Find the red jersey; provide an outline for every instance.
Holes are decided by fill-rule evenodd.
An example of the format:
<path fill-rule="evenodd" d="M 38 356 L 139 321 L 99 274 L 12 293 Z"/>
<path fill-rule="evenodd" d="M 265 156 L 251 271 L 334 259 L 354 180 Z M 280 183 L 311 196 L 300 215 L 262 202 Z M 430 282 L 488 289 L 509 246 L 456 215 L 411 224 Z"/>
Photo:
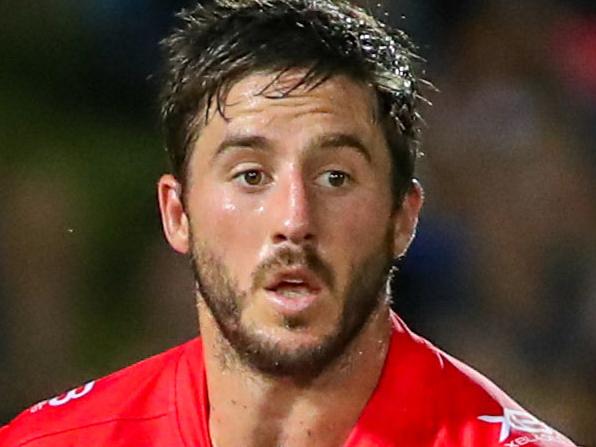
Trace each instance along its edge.
<path fill-rule="evenodd" d="M 529 414 L 485 377 L 411 332 L 400 319 L 393 315 L 393 329 L 388 353 L 379 382 L 343 447 L 493 447 L 515 447 L 523 445 L 549 447 L 574 446 L 572 442 Z M 0 447 L 211 447 L 208 428 L 209 407 L 201 339 L 197 338 L 187 343 L 110 375 L 33 406 L 0 430 Z"/>

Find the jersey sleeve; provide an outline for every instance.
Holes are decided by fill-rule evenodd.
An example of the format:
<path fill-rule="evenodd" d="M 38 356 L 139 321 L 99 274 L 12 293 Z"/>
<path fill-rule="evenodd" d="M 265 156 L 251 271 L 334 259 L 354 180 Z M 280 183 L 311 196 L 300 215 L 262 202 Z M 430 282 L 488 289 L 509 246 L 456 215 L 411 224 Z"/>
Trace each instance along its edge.
<path fill-rule="evenodd" d="M 97 447 L 101 446 L 120 447 L 139 447 L 158 446 L 179 447 L 181 443 L 178 429 L 174 423 L 175 403 L 173 399 L 176 366 L 183 348 L 175 348 L 162 354 L 145 360 L 97 380 L 93 380 L 54 397 L 37 403 L 24 411 L 0 430 L 0 447 Z"/>
<path fill-rule="evenodd" d="M 478 447 L 517 447 L 521 446 L 544 447 L 576 447 L 572 441 L 527 411 L 488 379 L 471 368 L 450 356 L 443 354 L 446 381 L 442 391 L 444 406 L 444 414 L 448 415 L 445 436 L 451 440 L 448 446 L 471 445 Z"/>
<path fill-rule="evenodd" d="M 50 438 L 57 434 L 73 431 L 84 425 L 81 421 L 81 415 L 89 412 L 89 408 L 92 393 L 96 387 L 96 381 L 91 381 L 84 385 L 77 387 L 52 398 L 39 402 L 22 412 L 12 421 L 0 429 L 0 447 L 19 447 L 27 445 L 36 446 L 45 444 L 34 441 Z"/>

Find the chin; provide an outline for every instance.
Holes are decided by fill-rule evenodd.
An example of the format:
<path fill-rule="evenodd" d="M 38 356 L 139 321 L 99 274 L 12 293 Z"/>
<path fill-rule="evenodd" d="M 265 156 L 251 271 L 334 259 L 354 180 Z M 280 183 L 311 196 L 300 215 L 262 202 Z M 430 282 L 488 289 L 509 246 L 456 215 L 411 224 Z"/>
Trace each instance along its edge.
<path fill-rule="evenodd" d="M 267 340 L 264 342 L 276 346 L 281 350 L 291 353 L 293 351 L 303 349 L 310 349 L 314 350 L 318 349 L 330 339 L 336 331 L 331 331 L 328 334 L 317 331 L 312 328 L 296 328 L 282 327 L 273 329 L 266 334 L 261 335 L 262 339 Z"/>
<path fill-rule="evenodd" d="M 268 326 L 258 325 L 258 329 L 242 328 L 236 335 L 235 340 L 230 340 L 231 344 L 245 364 L 257 371 L 273 377 L 290 377 L 306 380 L 317 376 L 344 351 L 347 342 L 337 327 L 326 330 L 306 325 L 295 326 L 287 325 Z"/>
<path fill-rule="evenodd" d="M 310 346 L 314 349 L 334 338 L 341 332 L 341 318 L 330 308 L 324 310 L 320 309 L 293 315 L 282 315 L 276 312 L 268 312 L 267 316 L 261 315 L 254 315 L 245 319 L 240 324 L 242 329 L 248 336 L 265 344 L 288 347 L 288 349 Z"/>

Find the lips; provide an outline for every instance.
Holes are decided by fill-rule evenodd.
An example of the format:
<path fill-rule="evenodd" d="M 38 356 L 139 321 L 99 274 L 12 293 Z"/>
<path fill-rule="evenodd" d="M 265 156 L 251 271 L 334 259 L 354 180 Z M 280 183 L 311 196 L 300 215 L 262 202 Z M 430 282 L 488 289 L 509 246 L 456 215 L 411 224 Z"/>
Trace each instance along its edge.
<path fill-rule="evenodd" d="M 297 298 L 313 292 L 313 289 L 306 284 L 302 282 L 298 281 L 281 281 L 280 283 L 268 290 L 273 291 L 288 298 Z"/>
<path fill-rule="evenodd" d="M 264 288 L 269 291 L 286 291 L 290 293 L 311 292 L 315 292 L 321 289 L 320 283 L 316 276 L 309 270 L 305 268 L 293 268 L 280 271 L 268 278 L 265 284 Z"/>
<path fill-rule="evenodd" d="M 303 268 L 295 268 L 278 272 L 270 277 L 266 282 L 265 289 L 270 303 L 275 307 L 277 311 L 283 314 L 288 315 L 299 313 L 304 311 L 311 307 L 316 302 L 322 287 L 319 280 L 310 270 Z"/>

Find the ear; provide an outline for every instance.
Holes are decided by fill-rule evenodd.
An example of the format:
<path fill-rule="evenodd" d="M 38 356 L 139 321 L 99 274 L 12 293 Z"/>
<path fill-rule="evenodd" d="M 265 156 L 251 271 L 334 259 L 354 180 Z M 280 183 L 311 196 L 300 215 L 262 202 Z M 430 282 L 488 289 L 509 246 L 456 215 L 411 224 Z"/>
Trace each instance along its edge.
<path fill-rule="evenodd" d="M 421 210 L 424 199 L 424 192 L 422 187 L 418 180 L 413 179 L 410 186 L 403 199 L 401 206 L 395 213 L 394 242 L 394 257 L 399 258 L 405 254 L 415 235 L 418 222 L 418 218 Z"/>
<path fill-rule="evenodd" d="M 163 230 L 167 240 L 173 249 L 184 254 L 188 253 L 190 245 L 190 241 L 189 220 L 185 211 L 181 196 L 182 190 L 180 183 L 171 175 L 167 174 L 162 176 L 158 183 L 157 190 Z"/>

